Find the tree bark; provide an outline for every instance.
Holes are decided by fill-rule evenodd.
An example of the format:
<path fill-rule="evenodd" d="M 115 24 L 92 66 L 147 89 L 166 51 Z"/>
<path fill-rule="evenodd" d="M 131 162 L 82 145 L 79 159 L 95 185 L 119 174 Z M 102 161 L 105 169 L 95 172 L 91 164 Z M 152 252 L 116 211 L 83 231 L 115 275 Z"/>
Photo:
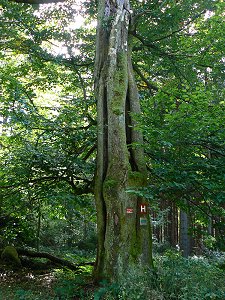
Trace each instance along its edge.
<path fill-rule="evenodd" d="M 180 250 L 182 251 L 182 255 L 185 257 L 187 257 L 191 255 L 191 241 L 190 236 L 188 231 L 189 229 L 190 222 L 188 214 L 182 210 L 180 210 L 180 223 L 179 238 Z"/>
<path fill-rule="evenodd" d="M 141 133 L 135 129 L 135 121 L 132 114 L 140 113 L 139 99 L 131 61 L 132 42 L 129 38 L 128 32 L 131 15 L 129 1 L 125 0 L 99 0 L 95 70 L 95 91 L 97 100 L 98 126 L 97 166 L 95 180 L 95 194 L 97 213 L 98 237 L 98 250 L 95 271 L 96 279 L 103 278 L 114 279 L 131 264 L 140 264 L 147 266 L 152 266 L 151 233 L 151 228 L 149 214 L 140 216 L 140 206 L 143 200 L 134 194 L 128 194 L 127 190 L 131 188 L 137 188 L 146 184 L 146 171 L 143 150 L 135 145 L 143 143 Z M 126 213 L 129 208 L 131 213 Z"/>
<path fill-rule="evenodd" d="M 174 249 L 178 244 L 178 212 L 176 204 L 172 201 L 169 201 L 169 207 L 170 207 L 168 219 L 168 239 L 170 246 L 172 246 Z"/>

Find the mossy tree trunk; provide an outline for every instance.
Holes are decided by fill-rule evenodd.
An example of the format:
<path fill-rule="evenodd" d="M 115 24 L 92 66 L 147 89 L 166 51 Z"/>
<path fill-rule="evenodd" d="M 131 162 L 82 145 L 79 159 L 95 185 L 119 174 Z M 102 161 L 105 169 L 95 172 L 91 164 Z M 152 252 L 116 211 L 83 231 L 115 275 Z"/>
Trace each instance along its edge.
<path fill-rule="evenodd" d="M 100 0 L 99 5 L 97 35 L 95 77 L 95 89 L 97 100 L 98 124 L 98 143 L 97 166 L 95 185 L 95 193 L 97 212 L 98 234 L 98 250 L 95 271 L 96 278 L 107 278 L 112 279 L 117 277 L 119 272 L 123 272 L 131 264 L 141 264 L 145 267 L 152 265 L 151 228 L 149 214 L 144 215 L 144 225 L 140 225 L 140 206 L 143 200 L 134 194 L 127 193 L 127 189 L 146 185 L 146 171 L 143 150 L 136 145 L 142 143 L 142 136 L 140 132 L 135 130 L 135 121 L 131 116 L 140 112 L 139 98 L 132 68 L 131 57 L 132 43 L 129 37 L 129 27 L 131 17 L 129 1 L 125 0 Z M 126 213 L 129 208 L 131 213 Z"/>

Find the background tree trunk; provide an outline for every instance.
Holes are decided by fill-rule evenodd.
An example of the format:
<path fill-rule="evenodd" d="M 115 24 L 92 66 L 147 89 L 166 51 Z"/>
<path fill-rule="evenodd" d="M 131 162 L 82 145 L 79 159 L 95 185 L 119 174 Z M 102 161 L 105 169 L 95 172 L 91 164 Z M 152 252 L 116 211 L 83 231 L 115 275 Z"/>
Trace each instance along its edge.
<path fill-rule="evenodd" d="M 98 144 L 97 165 L 95 185 L 95 193 L 97 213 L 98 235 L 98 251 L 95 272 L 96 278 L 107 277 L 111 279 L 117 277 L 119 273 L 127 269 L 128 265 L 141 262 L 145 266 L 152 266 L 151 243 L 151 230 L 149 214 L 142 215 L 144 225 L 140 225 L 140 206 L 142 199 L 136 195 L 127 193 L 127 189 L 146 185 L 146 172 L 143 151 L 140 147 L 131 145 L 132 143 L 141 144 L 142 140 L 141 133 L 135 130 L 135 124 L 132 113 L 140 113 L 139 99 L 131 62 L 131 51 L 132 43 L 128 38 L 128 29 L 131 16 L 129 2 L 125 0 L 99 0 L 99 7 L 96 52 L 95 79 L 95 89 L 97 101 L 98 123 Z M 127 213 L 127 208 L 131 208 L 132 213 Z"/>
<path fill-rule="evenodd" d="M 180 227 L 179 234 L 180 250 L 181 250 L 184 257 L 186 257 L 190 256 L 192 251 L 191 246 L 192 246 L 191 239 L 190 235 L 188 231 L 189 231 L 190 222 L 188 214 L 182 210 L 180 210 Z"/>
<path fill-rule="evenodd" d="M 178 244 L 178 212 L 176 204 L 172 201 L 169 201 L 169 206 L 170 208 L 168 218 L 168 240 L 171 247 L 176 248 Z"/>

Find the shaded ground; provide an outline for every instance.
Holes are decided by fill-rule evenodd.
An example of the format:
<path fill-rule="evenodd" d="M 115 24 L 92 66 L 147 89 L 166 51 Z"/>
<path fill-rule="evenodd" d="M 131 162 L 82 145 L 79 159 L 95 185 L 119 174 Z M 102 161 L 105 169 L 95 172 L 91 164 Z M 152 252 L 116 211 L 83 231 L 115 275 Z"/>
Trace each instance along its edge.
<path fill-rule="evenodd" d="M 55 294 L 54 289 L 54 283 L 57 281 L 53 272 L 42 271 L 42 272 L 38 271 L 22 270 L 18 272 L 10 271 L 4 271 L 0 273 L 0 300 L 17 299 L 30 299 L 35 299 L 31 298 L 32 294 L 38 299 L 38 297 L 43 299 L 47 299 L 44 297 L 54 297 Z"/>
<path fill-rule="evenodd" d="M 0 300 L 48 300 L 53 299 L 57 300 L 84 299 L 91 299 L 91 294 L 93 294 L 94 286 L 91 281 L 90 273 L 91 269 L 84 269 L 82 273 L 76 274 L 69 270 L 56 269 L 55 267 L 47 263 L 42 263 L 40 262 L 28 267 L 24 267 L 16 271 L 8 270 L 4 266 L 0 266 Z"/>

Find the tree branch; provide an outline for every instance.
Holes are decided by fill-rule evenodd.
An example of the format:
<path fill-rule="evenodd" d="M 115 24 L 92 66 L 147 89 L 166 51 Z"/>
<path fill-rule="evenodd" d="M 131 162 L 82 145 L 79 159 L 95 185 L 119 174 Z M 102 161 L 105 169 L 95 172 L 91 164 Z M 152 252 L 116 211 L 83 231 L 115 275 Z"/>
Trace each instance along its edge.
<path fill-rule="evenodd" d="M 159 90 L 158 87 L 149 82 L 144 76 L 141 72 L 137 66 L 138 65 L 133 65 L 133 68 L 135 72 L 139 75 L 142 80 L 147 86 L 150 90 L 154 90 L 157 91 Z"/>
<path fill-rule="evenodd" d="M 97 145 L 95 143 L 88 151 L 82 159 L 85 161 L 89 158 L 92 153 L 97 149 Z"/>
<path fill-rule="evenodd" d="M 0 186 L 1 189 L 5 189 L 16 188 L 22 185 L 25 185 L 30 183 L 33 184 L 43 181 L 49 181 L 59 179 L 61 178 L 58 176 L 47 176 L 45 177 L 38 178 L 30 180 L 29 180 L 25 182 L 20 183 L 13 185 L 4 185 Z"/>
<path fill-rule="evenodd" d="M 197 14 L 185 23 L 184 24 L 182 27 L 176 30 L 175 30 L 166 36 L 159 38 L 151 42 L 157 42 L 170 37 L 179 32 L 185 29 L 185 27 L 186 27 L 190 24 L 195 20 L 200 17 L 200 16 L 206 12 L 206 10 L 203 10 L 203 11 L 198 14 Z"/>
<path fill-rule="evenodd" d="M 133 65 L 133 67 L 136 73 L 140 76 L 141 80 L 145 83 L 150 90 L 153 89 L 151 90 L 159 91 L 159 90 L 165 94 L 169 96 L 174 96 L 175 99 L 179 101 L 181 101 L 187 103 L 189 102 L 187 101 L 181 97 L 177 97 L 177 96 L 167 92 L 167 91 L 164 90 L 159 88 L 148 81 L 144 76 L 139 69 L 137 65 Z"/>

